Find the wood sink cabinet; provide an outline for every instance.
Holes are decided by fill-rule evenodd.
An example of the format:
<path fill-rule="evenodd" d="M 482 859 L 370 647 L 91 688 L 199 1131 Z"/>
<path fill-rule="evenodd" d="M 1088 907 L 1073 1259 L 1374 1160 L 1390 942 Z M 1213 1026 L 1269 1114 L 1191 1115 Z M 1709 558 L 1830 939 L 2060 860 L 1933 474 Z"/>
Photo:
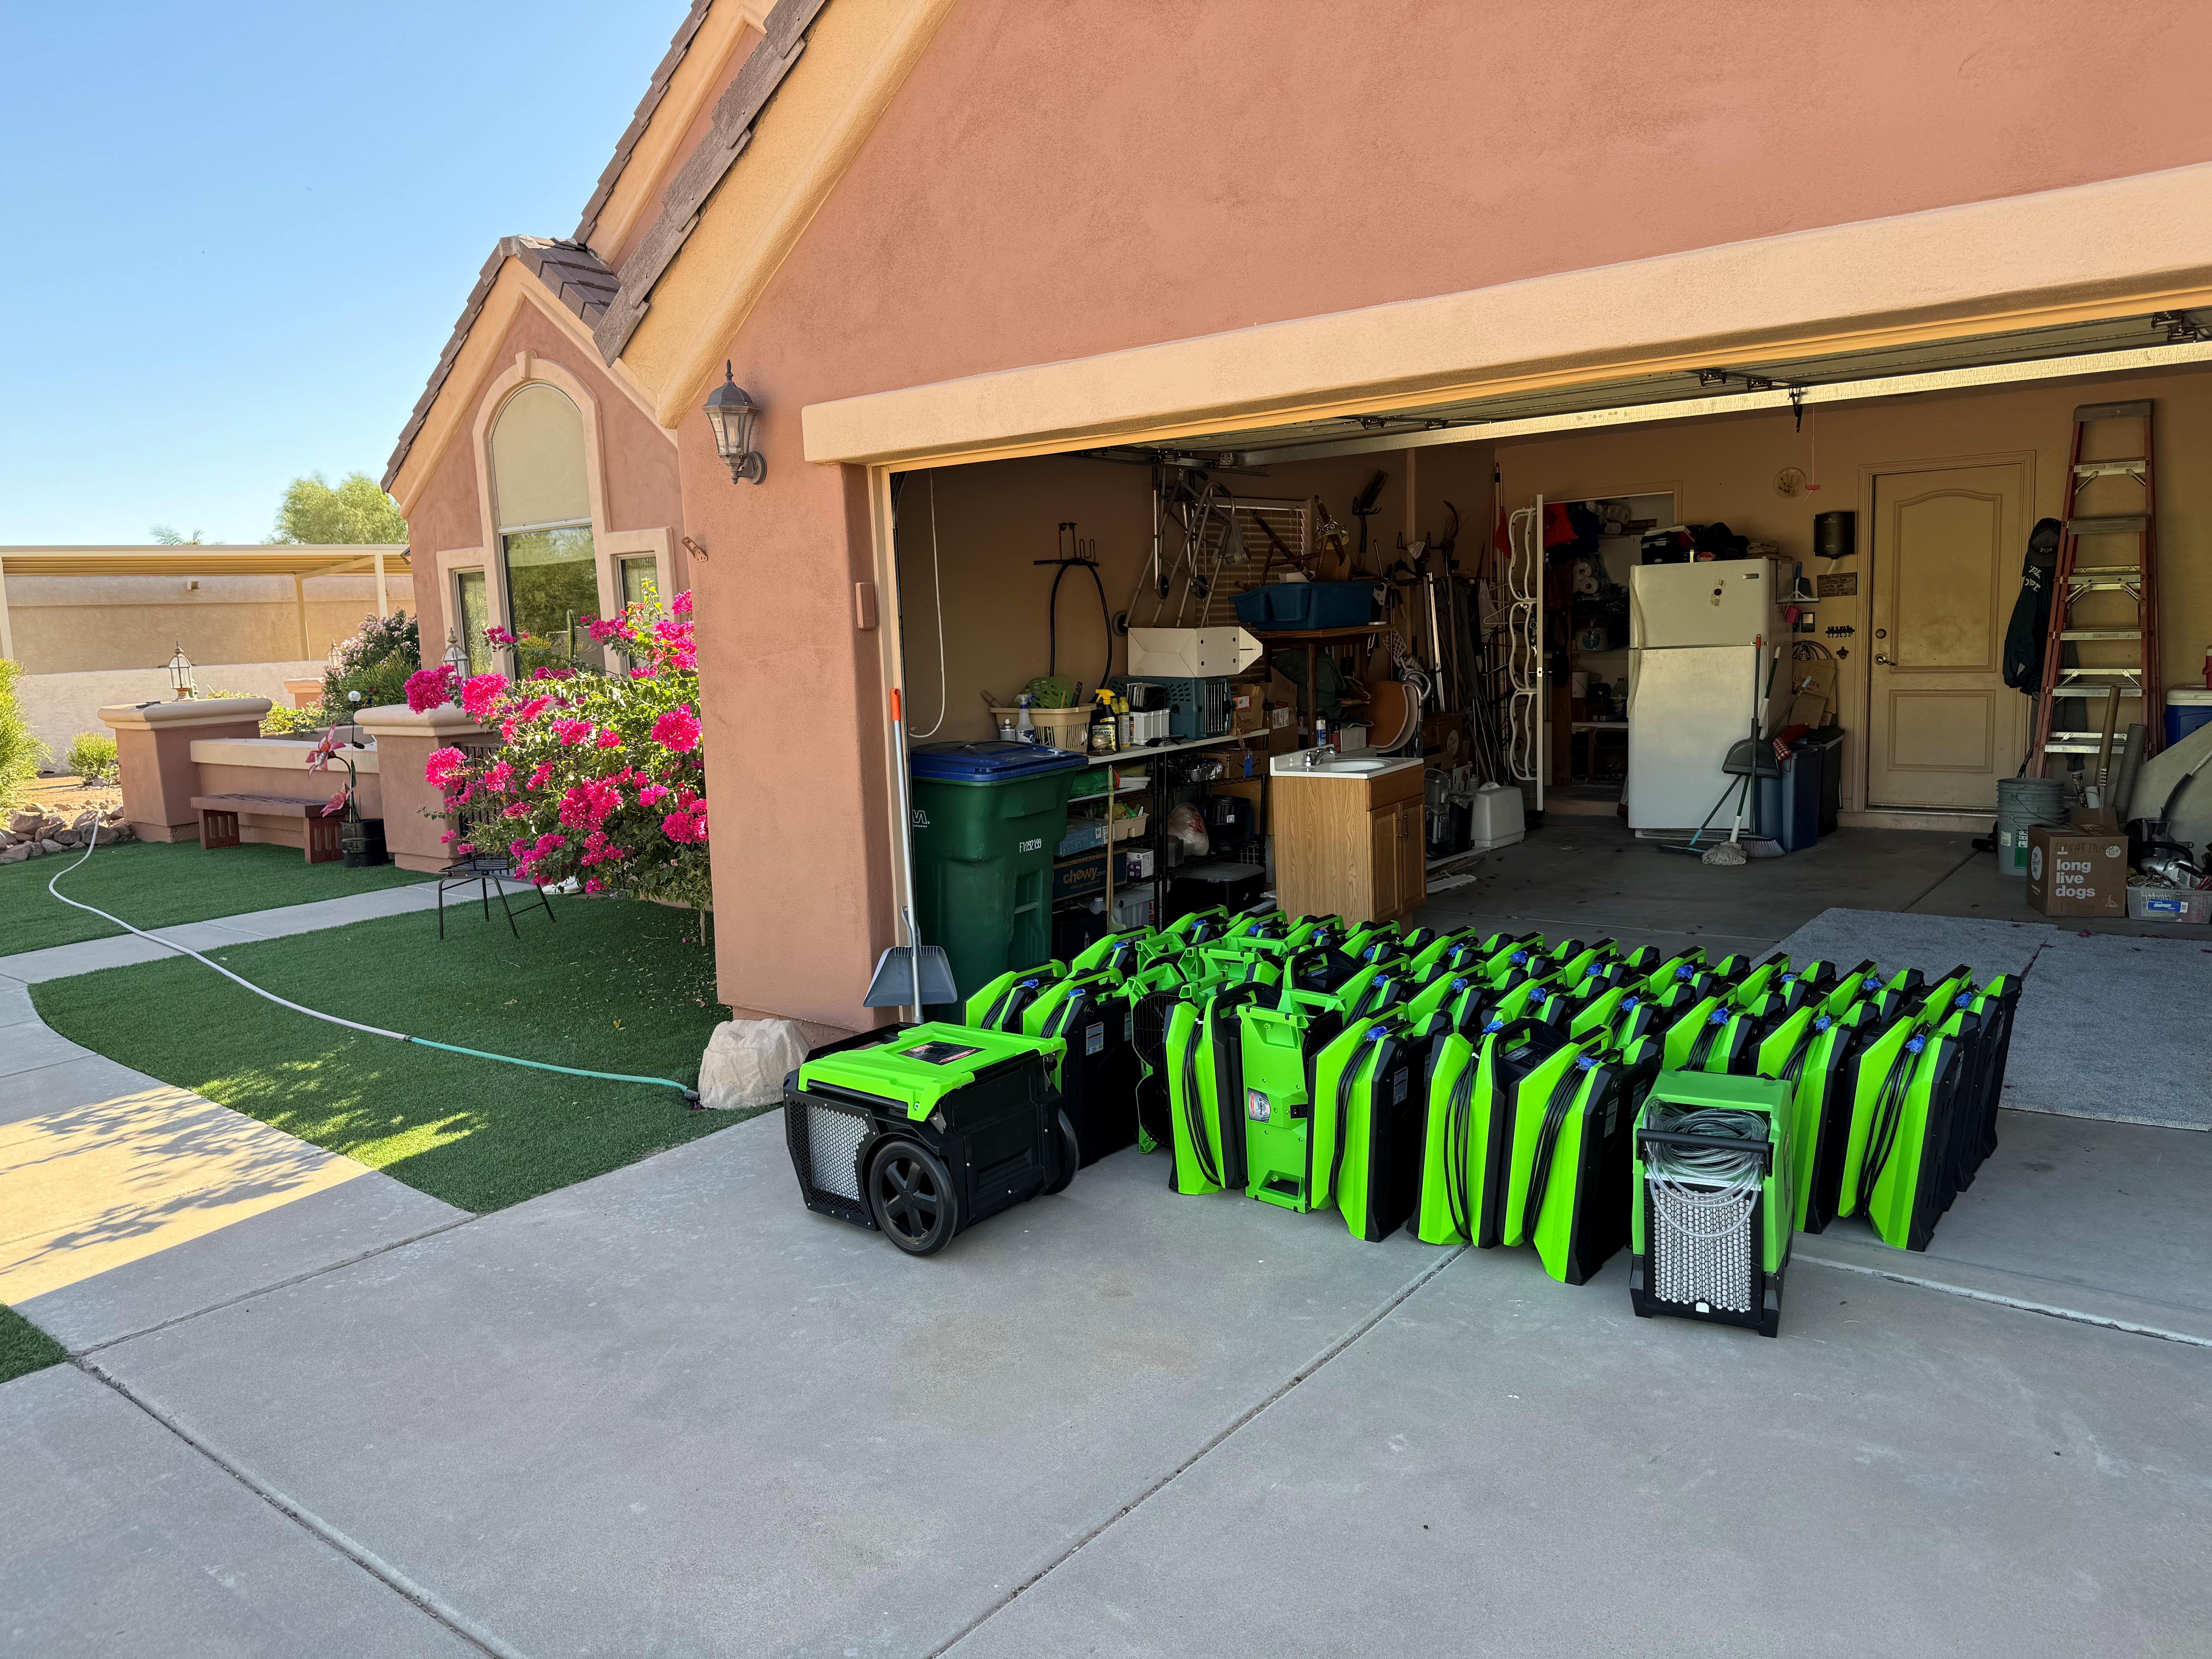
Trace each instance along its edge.
<path fill-rule="evenodd" d="M 1424 770 L 1418 765 L 1376 776 L 1279 772 L 1272 778 L 1273 847 L 1279 902 L 1289 915 L 1338 914 L 1352 923 L 1391 921 L 1416 912 L 1425 902 Z"/>

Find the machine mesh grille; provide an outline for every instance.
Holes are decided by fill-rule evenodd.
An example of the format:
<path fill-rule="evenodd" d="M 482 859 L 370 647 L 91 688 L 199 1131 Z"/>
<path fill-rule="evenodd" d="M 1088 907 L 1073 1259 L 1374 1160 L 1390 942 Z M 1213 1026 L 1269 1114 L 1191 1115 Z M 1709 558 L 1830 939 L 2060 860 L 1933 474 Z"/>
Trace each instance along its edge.
<path fill-rule="evenodd" d="M 810 1102 L 805 1109 L 809 1179 L 817 1192 L 858 1203 L 861 1197 L 856 1165 L 856 1153 L 869 1128 L 868 1120 L 858 1112 Z"/>

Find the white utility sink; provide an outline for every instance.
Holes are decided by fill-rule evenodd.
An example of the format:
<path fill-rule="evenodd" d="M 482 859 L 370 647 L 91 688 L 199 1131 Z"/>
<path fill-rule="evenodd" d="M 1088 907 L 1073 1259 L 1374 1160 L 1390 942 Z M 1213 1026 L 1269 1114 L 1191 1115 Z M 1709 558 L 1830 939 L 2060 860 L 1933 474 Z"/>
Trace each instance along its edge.
<path fill-rule="evenodd" d="M 1370 777 L 1422 765 L 1418 757 L 1393 757 L 1375 756 L 1334 757 L 1319 767 L 1307 767 L 1304 751 L 1294 751 L 1273 757 L 1270 771 L 1276 776 L 1312 776 Z"/>

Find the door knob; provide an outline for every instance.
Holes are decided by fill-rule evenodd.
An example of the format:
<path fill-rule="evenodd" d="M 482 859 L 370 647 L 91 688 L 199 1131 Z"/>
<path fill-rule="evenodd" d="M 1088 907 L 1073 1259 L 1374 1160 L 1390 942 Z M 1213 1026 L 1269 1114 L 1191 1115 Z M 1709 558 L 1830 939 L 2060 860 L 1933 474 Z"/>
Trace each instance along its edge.
<path fill-rule="evenodd" d="M 1896 666 L 1892 659 L 1881 653 L 1877 653 L 1875 657 L 1875 663 L 1881 665 Z"/>

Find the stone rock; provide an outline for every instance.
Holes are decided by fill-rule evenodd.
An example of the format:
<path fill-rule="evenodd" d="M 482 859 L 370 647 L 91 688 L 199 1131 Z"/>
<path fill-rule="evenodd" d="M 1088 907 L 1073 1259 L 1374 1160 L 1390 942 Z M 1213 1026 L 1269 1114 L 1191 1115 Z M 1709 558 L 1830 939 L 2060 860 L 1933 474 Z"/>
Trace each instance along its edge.
<path fill-rule="evenodd" d="M 98 810 L 88 808 L 80 812 L 70 825 L 72 830 L 81 833 L 101 822 L 101 815 Z"/>
<path fill-rule="evenodd" d="M 784 1078 L 806 1059 L 809 1046 L 803 1030 L 795 1022 L 775 1019 L 729 1021 L 714 1027 L 702 1060 L 699 1079 L 700 1103 L 707 1109 L 726 1110 L 769 1106 L 781 1102 Z"/>
<path fill-rule="evenodd" d="M 15 843 L 16 837 L 10 832 L 3 829 L 0 829 L 0 850 L 3 850 Z"/>
<path fill-rule="evenodd" d="M 18 836 L 28 836 L 38 830 L 43 820 L 43 813 L 37 809 L 23 809 L 10 812 L 5 826 L 13 834 Z"/>
<path fill-rule="evenodd" d="M 65 848 L 76 848 L 82 846 L 82 839 L 75 830 L 64 829 L 48 838 Z"/>
<path fill-rule="evenodd" d="M 26 842 L 18 842 L 4 848 L 0 848 L 0 864 L 21 862 L 33 856 L 35 850 L 33 844 Z"/>
<path fill-rule="evenodd" d="M 47 837 L 41 840 L 37 843 L 40 853 L 58 853 L 65 850 L 63 843 L 51 837 Z"/>

